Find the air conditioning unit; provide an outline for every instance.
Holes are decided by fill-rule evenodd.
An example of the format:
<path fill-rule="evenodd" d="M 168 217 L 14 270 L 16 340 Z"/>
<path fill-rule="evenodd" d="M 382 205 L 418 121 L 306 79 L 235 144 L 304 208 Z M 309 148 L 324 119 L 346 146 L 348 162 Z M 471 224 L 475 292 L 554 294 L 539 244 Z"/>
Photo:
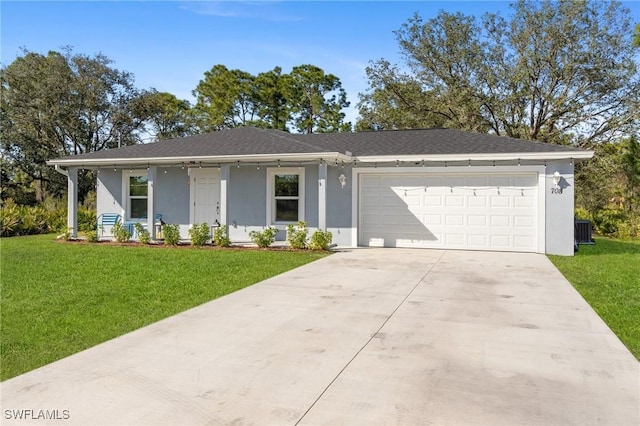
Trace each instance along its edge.
<path fill-rule="evenodd" d="M 595 244 L 592 238 L 592 228 L 590 220 L 581 220 L 575 219 L 574 237 L 577 244 Z"/>

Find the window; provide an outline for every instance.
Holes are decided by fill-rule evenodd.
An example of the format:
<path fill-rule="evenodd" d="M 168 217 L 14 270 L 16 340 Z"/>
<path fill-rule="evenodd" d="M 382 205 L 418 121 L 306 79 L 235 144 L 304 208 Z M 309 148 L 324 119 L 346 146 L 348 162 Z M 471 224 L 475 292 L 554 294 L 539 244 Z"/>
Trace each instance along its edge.
<path fill-rule="evenodd" d="M 126 214 L 127 219 L 142 219 L 147 217 L 148 179 L 146 173 L 138 172 L 133 172 L 125 173 L 127 197 Z"/>
<path fill-rule="evenodd" d="M 269 194 L 268 209 L 268 224 L 281 223 L 294 223 L 304 219 L 304 170 L 296 168 L 274 168 L 268 170 L 268 190 Z"/>

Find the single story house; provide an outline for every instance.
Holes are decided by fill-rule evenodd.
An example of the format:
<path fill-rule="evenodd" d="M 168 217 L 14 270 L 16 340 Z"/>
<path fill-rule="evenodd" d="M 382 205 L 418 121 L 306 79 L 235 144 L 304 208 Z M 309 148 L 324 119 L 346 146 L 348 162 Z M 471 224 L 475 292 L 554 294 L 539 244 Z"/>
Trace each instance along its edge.
<path fill-rule="evenodd" d="M 275 225 L 280 231 L 277 238 L 284 239 L 287 224 L 305 220 L 311 232 L 317 229 L 332 231 L 334 243 L 344 247 L 369 246 L 511 251 L 572 255 L 574 251 L 574 163 L 593 157 L 593 152 L 572 147 L 448 129 L 432 129 L 320 134 L 292 134 L 277 130 L 243 127 L 223 131 L 54 159 L 48 163 L 68 177 L 68 225 L 73 235 L 77 233 L 77 174 L 79 169 L 97 169 L 97 214 L 119 214 L 125 221 L 146 223 L 148 218 L 161 217 L 164 223 L 179 224 L 182 238 L 187 238 L 190 225 L 202 223 L 227 225 L 231 241 L 250 241 L 249 232 Z M 158 230 L 153 225 L 149 230 L 154 238 Z"/>

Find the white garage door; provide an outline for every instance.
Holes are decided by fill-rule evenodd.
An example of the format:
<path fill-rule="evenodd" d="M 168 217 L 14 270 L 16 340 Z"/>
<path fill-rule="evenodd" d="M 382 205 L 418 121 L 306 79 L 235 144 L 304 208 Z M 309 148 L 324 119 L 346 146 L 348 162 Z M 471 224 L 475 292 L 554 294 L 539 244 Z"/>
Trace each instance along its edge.
<path fill-rule="evenodd" d="M 360 174 L 359 225 L 359 246 L 438 248 L 535 252 L 537 229 L 537 173 L 532 173 L 514 174 L 386 175 L 382 174 Z"/>

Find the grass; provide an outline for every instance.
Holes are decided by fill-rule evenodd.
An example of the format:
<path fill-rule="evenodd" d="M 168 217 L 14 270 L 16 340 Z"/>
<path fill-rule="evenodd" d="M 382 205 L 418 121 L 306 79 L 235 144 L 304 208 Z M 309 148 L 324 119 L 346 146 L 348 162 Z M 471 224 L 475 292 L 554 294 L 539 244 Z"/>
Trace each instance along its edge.
<path fill-rule="evenodd" d="M 119 246 L 112 244 L 88 244 L 56 242 L 51 235 L 0 239 L 1 268 L 0 331 L 0 380 L 5 380 L 185 310 L 325 256 L 322 252 L 301 251 L 217 250 L 139 246 Z"/>
<path fill-rule="evenodd" d="M 548 256 L 554 264 L 573 285 L 633 354 L 640 361 L 640 240 L 628 241 L 598 238 L 595 245 L 580 245 L 578 253 L 573 257 Z"/>

